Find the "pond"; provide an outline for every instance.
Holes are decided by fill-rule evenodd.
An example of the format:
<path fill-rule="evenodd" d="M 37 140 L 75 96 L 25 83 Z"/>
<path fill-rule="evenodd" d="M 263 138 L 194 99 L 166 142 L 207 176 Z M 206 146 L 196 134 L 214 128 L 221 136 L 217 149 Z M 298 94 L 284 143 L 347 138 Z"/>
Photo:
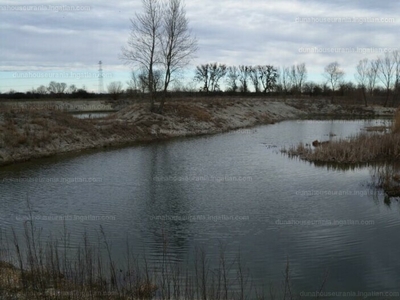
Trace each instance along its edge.
<path fill-rule="evenodd" d="M 183 139 L 134 147 L 87 153 L 78 156 L 56 157 L 0 168 L 0 226 L 4 229 L 14 228 L 18 234 L 22 234 L 23 222 L 29 215 L 28 198 L 36 226 L 43 228 L 43 237 L 61 234 L 64 222 L 55 216 L 65 216 L 65 223 L 71 235 L 71 247 L 77 247 L 84 231 L 95 236 L 101 224 L 112 246 L 113 253 L 122 260 L 127 238 L 137 254 L 146 254 L 150 262 L 157 262 L 162 254 L 165 236 L 168 242 L 168 250 L 175 261 L 184 262 L 192 259 L 195 247 L 201 247 L 209 255 L 211 263 L 217 261 L 220 244 L 225 245 L 227 258 L 235 257 L 239 252 L 256 285 L 281 284 L 287 260 L 289 261 L 293 286 L 298 293 L 318 290 L 325 272 L 330 272 L 324 290 L 345 292 L 398 291 L 400 274 L 399 246 L 400 211 L 397 202 L 388 205 L 384 203 L 384 194 L 370 189 L 371 173 L 368 167 L 352 168 L 345 170 L 317 166 L 297 159 L 291 159 L 281 153 L 279 149 L 302 142 L 309 143 L 316 139 L 320 141 L 352 136 L 367 126 L 386 125 L 386 120 L 299 120 L 280 123 L 211 136 Z"/>
<path fill-rule="evenodd" d="M 99 111 L 101 112 L 96 111 L 94 112 L 81 112 L 75 113 L 77 112 L 72 113 L 72 117 L 73 116 L 80 119 L 92 119 L 103 118 L 108 116 L 114 112 L 115 111 Z"/>

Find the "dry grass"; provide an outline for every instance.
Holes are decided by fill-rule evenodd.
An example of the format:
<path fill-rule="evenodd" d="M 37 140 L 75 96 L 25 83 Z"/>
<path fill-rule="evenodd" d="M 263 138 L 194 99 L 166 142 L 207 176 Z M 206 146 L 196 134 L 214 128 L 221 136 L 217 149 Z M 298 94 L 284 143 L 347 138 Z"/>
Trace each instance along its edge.
<path fill-rule="evenodd" d="M 391 128 L 388 126 L 368 126 L 370 127 L 365 127 L 365 131 L 370 132 L 386 132 L 390 131 Z"/>
<path fill-rule="evenodd" d="M 331 142 L 321 147 L 313 147 L 310 145 L 301 143 L 288 149 L 282 149 L 283 152 L 290 156 L 296 156 L 309 161 L 319 164 L 329 165 L 330 163 L 334 163 L 356 165 L 367 163 L 383 162 L 385 164 L 376 167 L 373 176 L 373 184 L 375 188 L 382 189 L 388 197 L 400 197 L 400 168 L 392 163 L 400 159 L 400 109 L 397 109 L 395 117 L 392 132 L 386 133 L 377 133 L 388 128 L 384 125 L 381 130 L 371 130 L 371 133 L 362 133 L 345 140 L 343 139 Z"/>
<path fill-rule="evenodd" d="M 78 247 L 71 247 L 69 240 L 70 234 L 65 226 L 60 238 L 44 240 L 40 232 L 31 221 L 24 222 L 24 232 L 18 236 L 13 229 L 4 234 L 0 233 L 0 299 L 138 299 L 181 299 L 185 300 L 204 299 L 234 300 L 255 299 L 279 299 L 281 294 L 287 299 L 298 299 L 293 289 L 291 279 L 291 270 L 287 261 L 281 290 L 271 287 L 268 298 L 262 289 L 256 288 L 239 253 L 235 258 L 226 259 L 226 246 L 220 245 L 219 259 L 212 265 L 210 258 L 203 249 L 197 248 L 192 262 L 184 265 L 171 260 L 167 249 L 168 241 L 163 233 L 163 252 L 159 262 L 154 265 L 149 264 L 146 257 L 141 258 L 134 255 L 128 240 L 126 244 L 126 251 L 123 262 L 117 263 L 110 250 L 111 246 L 102 227 L 97 238 L 97 244 L 92 242 L 85 232 Z M 323 280 L 320 290 L 322 290 L 326 280 Z M 14 265 L 5 261 L 13 261 Z"/>
<path fill-rule="evenodd" d="M 297 156 L 305 160 L 321 163 L 342 163 L 353 164 L 392 160 L 396 160 L 400 158 L 400 107 L 396 112 L 393 124 L 392 131 L 388 133 L 379 133 L 387 129 L 387 126 L 374 127 L 370 128 L 367 133 L 361 133 L 348 139 L 342 139 L 337 141 L 333 141 L 323 147 L 311 147 L 311 145 L 305 145 L 301 142 L 298 146 L 293 146 L 288 149 L 282 149 L 282 151 L 290 156 Z"/>
<path fill-rule="evenodd" d="M 83 136 L 83 138 L 94 138 L 100 135 L 94 124 L 89 120 L 83 120 L 75 118 L 69 114 L 54 110 L 38 111 L 40 110 L 9 110 L 3 112 L 3 117 L 4 121 L 0 125 L 0 147 L 11 149 L 21 148 L 23 147 L 29 149 L 41 148 L 49 146 L 54 148 L 53 141 L 59 139 L 71 141 L 74 136 Z"/>
<path fill-rule="evenodd" d="M 372 176 L 373 180 L 373 184 L 375 188 L 382 189 L 386 194 L 389 198 L 394 197 L 400 197 L 400 168 L 398 164 L 392 164 L 387 164 L 379 165 L 374 167 Z"/>
<path fill-rule="evenodd" d="M 188 119 L 186 118 L 191 118 L 197 121 L 202 122 L 212 122 L 213 118 L 211 114 L 206 108 L 202 107 L 192 104 L 191 105 L 180 103 L 179 104 L 175 103 L 167 103 L 165 106 L 165 113 L 169 115 L 170 114 L 178 116 L 178 117 Z"/>
<path fill-rule="evenodd" d="M 125 253 L 116 260 L 111 250 L 112 246 L 103 227 L 91 237 L 84 231 L 81 241 L 75 241 L 71 244 L 70 233 L 64 220 L 63 230 L 54 237 L 51 233 L 44 235 L 41 228 L 37 228 L 34 223 L 33 209 L 28 199 L 27 202 L 29 212 L 27 220 L 23 222 L 22 231 L 17 232 L 12 228 L 0 229 L 0 299 L 109 299 L 113 300 L 132 299 L 174 299 L 191 300 L 200 299 L 207 300 L 282 299 L 299 299 L 292 286 L 290 265 L 288 259 L 280 289 L 268 283 L 270 292 L 267 298 L 264 288 L 256 287 L 248 269 L 240 254 L 227 257 L 225 244 L 219 243 L 219 256 L 213 261 L 202 248 L 196 248 L 192 260 L 178 263 L 169 252 L 169 242 L 164 230 L 160 228 L 162 239 L 162 253 L 156 263 L 150 264 L 146 258 L 135 255 L 128 239 L 125 245 Z M 326 276 L 319 288 L 321 292 L 326 282 Z"/>
<path fill-rule="evenodd" d="M 392 132 L 395 133 L 400 133 L 400 106 L 396 111 L 395 113 L 393 125 Z"/>
<path fill-rule="evenodd" d="M 362 163 L 393 159 L 400 159 L 400 134 L 394 134 L 390 133 L 386 134 L 370 134 L 362 133 L 347 140 L 342 140 L 331 142 L 327 145 L 323 147 L 318 147 L 314 148 L 309 145 L 300 144 L 297 146 L 282 150 L 290 156 L 298 156 L 303 159 L 310 161 L 319 162 L 353 163 Z"/>

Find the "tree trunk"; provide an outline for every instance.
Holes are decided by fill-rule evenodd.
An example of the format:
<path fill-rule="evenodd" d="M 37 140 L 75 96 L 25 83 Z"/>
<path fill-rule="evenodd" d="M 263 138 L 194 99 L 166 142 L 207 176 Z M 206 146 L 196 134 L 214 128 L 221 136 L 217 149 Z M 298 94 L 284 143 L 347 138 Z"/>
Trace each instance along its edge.
<path fill-rule="evenodd" d="M 168 65 L 165 77 L 164 83 L 164 87 L 162 96 L 159 107 L 158 108 L 158 113 L 161 114 L 163 113 L 164 105 L 167 97 L 168 89 L 169 84 L 171 79 L 171 73 L 169 63 Z"/>

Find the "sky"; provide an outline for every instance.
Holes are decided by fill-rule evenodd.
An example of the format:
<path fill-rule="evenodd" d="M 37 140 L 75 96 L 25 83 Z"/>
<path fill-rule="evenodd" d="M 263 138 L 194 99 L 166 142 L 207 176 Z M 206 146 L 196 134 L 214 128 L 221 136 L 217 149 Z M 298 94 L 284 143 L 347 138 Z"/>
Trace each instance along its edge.
<path fill-rule="evenodd" d="M 191 83 L 195 66 L 211 62 L 217 62 L 229 65 L 261 65 L 269 64 L 279 67 L 305 63 L 308 71 L 308 80 L 323 82 L 323 67 L 336 60 L 345 72 L 347 80 L 354 80 L 355 69 L 359 60 L 365 58 L 373 59 L 400 48 L 398 36 L 400 20 L 400 2 L 396 0 L 381 1 L 371 0 L 335 0 L 329 1 L 301 0 L 185 0 L 186 11 L 192 33 L 197 38 L 199 48 L 194 59 L 184 72 L 186 79 L 180 78 L 184 83 Z M 106 3 L 95 0 L 46 1 L 40 0 L 34 2 L 0 0 L 0 92 L 7 92 L 11 89 L 24 92 L 43 84 L 47 86 L 50 81 L 63 82 L 85 88 L 90 91 L 98 92 L 98 61 L 102 61 L 104 87 L 113 81 L 121 81 L 125 86 L 130 77 L 131 67 L 119 59 L 122 47 L 126 45 L 130 30 L 130 19 L 142 10 L 142 0 L 123 0 Z"/>

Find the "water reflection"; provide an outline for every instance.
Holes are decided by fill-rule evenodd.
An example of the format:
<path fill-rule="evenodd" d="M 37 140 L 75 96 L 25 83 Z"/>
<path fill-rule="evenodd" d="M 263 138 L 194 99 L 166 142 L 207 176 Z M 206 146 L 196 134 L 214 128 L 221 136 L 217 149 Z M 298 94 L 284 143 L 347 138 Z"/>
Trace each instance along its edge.
<path fill-rule="evenodd" d="M 219 261 L 219 243 L 226 245 L 226 259 L 234 259 L 241 248 L 241 255 L 257 284 L 280 283 L 288 256 L 291 263 L 293 282 L 298 290 L 313 290 L 320 285 L 325 270 L 329 268 L 330 274 L 325 290 L 377 290 L 393 290 L 399 287 L 396 280 L 400 275 L 400 260 L 393 254 L 398 247 L 399 209 L 395 202 L 385 205 L 383 194 L 374 195 L 371 191 L 371 166 L 317 165 L 282 155 L 278 149 L 299 143 L 325 139 L 332 131 L 337 139 L 356 133 L 366 126 L 375 126 L 380 121 L 322 121 L 302 120 L 284 122 L 250 131 L 217 135 L 115 150 L 93 152 L 78 156 L 57 157 L 0 168 L 0 227 L 21 229 L 23 225 L 14 216 L 26 213 L 26 198 L 28 194 L 36 215 L 83 215 L 114 216 L 116 220 L 66 222 L 71 235 L 71 247 L 77 247 L 82 240 L 82 232 L 87 231 L 95 240 L 101 224 L 111 242 L 114 256 L 124 257 L 127 238 L 135 254 L 146 254 L 150 262 L 159 261 L 166 241 L 171 259 L 181 262 L 187 261 L 197 246 L 203 247 L 209 256 L 210 262 Z M 8 181 L 2 179 L 19 178 L 101 178 L 102 182 L 90 183 L 72 182 L 68 184 Z M 36 224 L 44 229 L 44 239 L 51 231 L 55 237 L 63 230 L 63 223 L 41 220 Z M 219 178 L 238 176 L 252 178 L 246 181 L 211 180 L 212 176 Z M 216 219 L 223 215 L 249 218 L 232 220 Z M 210 216 L 215 218 L 190 220 L 189 216 Z M 354 225 L 366 221 L 373 221 L 373 225 Z M 354 221 L 345 224 L 338 221 Z"/>
<path fill-rule="evenodd" d="M 102 118 L 106 117 L 110 115 L 116 111 L 107 111 L 101 112 L 95 111 L 97 112 L 84 112 L 72 113 L 72 117 L 73 116 L 80 119 L 95 119 Z"/>
<path fill-rule="evenodd" d="M 176 176 L 180 176 L 183 171 L 174 166 L 174 155 L 166 145 L 162 146 L 150 149 L 150 154 L 148 158 L 149 171 L 146 177 L 147 190 L 148 192 L 146 210 L 146 222 L 148 227 L 153 234 L 154 244 L 164 246 L 157 248 L 157 253 L 154 253 L 155 256 L 161 257 L 164 251 L 163 247 L 166 245 L 177 253 L 184 253 L 188 246 L 187 238 L 189 231 L 189 222 L 178 217 L 184 216 L 188 212 L 187 202 L 187 197 L 184 193 L 184 188 L 181 182 L 177 181 L 169 182 L 167 192 L 160 188 L 160 182 L 162 187 L 163 182 L 156 179 L 170 176 L 171 172 Z M 182 256 L 176 258 L 182 260 Z"/>
<path fill-rule="evenodd" d="M 376 164 L 374 166 L 370 167 L 370 171 L 372 180 L 372 185 L 378 190 L 382 190 L 385 194 L 385 204 L 390 205 L 391 201 L 392 200 L 400 198 L 400 162 L 396 161 L 388 162 Z"/>
<path fill-rule="evenodd" d="M 376 200 L 383 197 L 383 200 L 386 205 L 390 206 L 392 200 L 398 200 L 400 197 L 400 161 L 383 161 L 381 162 L 375 162 L 351 164 L 347 164 L 331 162 L 311 162 L 309 163 L 319 168 L 325 168 L 329 171 L 354 171 L 361 170 L 368 168 L 371 178 L 369 182 L 365 185 L 372 191 L 373 199 Z M 289 157 L 292 159 L 300 159 L 296 157 Z"/>

